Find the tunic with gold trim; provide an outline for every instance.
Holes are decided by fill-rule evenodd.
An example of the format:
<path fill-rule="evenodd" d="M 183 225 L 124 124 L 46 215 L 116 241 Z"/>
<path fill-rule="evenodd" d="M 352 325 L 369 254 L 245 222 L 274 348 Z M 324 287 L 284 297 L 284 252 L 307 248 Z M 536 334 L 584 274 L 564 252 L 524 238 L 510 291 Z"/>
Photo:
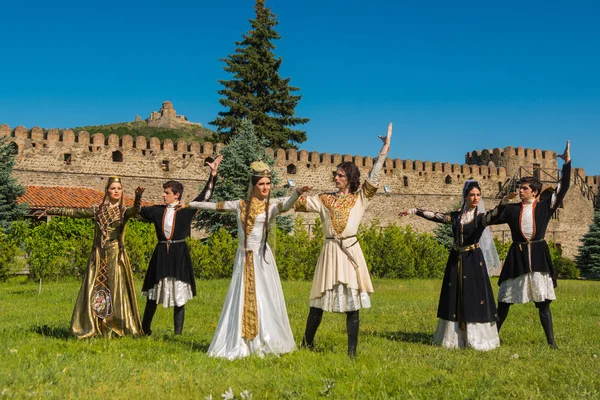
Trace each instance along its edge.
<path fill-rule="evenodd" d="M 295 211 L 300 212 L 320 213 L 325 240 L 316 265 L 310 296 L 310 306 L 318 308 L 331 312 L 347 312 L 370 307 L 370 299 L 369 294 L 374 292 L 368 268 L 360 245 L 356 237 L 362 217 L 370 201 L 375 195 L 379 180 L 379 174 L 386 157 L 380 155 L 373 167 L 367 179 L 357 192 L 344 195 L 340 195 L 336 193 L 325 193 L 308 196 L 303 196 L 295 203 Z"/>

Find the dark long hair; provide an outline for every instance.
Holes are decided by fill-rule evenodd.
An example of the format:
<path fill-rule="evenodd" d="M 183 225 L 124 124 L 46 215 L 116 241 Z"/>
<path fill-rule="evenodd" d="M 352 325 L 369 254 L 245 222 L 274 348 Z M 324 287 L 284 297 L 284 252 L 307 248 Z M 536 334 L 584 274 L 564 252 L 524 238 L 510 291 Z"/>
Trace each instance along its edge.
<path fill-rule="evenodd" d="M 244 233 L 244 248 L 246 251 L 247 245 L 247 241 L 248 235 L 246 229 L 248 222 L 250 208 L 252 199 L 254 196 L 254 190 L 258 182 L 263 178 L 268 178 L 271 183 L 271 176 L 262 176 L 252 175 L 251 179 L 252 187 L 249 198 L 247 199 L 246 206 L 245 220 L 243 225 Z M 270 190 L 267 197 L 265 213 L 265 223 L 263 227 L 263 232 L 265 244 L 263 248 L 263 259 L 266 253 L 266 244 L 268 239 L 269 231 L 268 227 L 269 225 L 269 216 L 270 196 L 271 192 Z"/>
<path fill-rule="evenodd" d="M 360 171 L 356 165 L 351 162 L 346 161 L 341 163 L 337 166 L 338 169 L 342 169 L 346 175 L 348 181 L 348 185 L 351 193 L 355 193 L 359 189 L 360 185 Z"/>

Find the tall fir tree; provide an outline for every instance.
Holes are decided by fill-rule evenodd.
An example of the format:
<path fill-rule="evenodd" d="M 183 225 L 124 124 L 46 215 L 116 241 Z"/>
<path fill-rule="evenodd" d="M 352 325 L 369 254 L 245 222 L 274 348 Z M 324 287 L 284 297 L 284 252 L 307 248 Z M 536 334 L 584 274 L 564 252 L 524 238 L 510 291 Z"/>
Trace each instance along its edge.
<path fill-rule="evenodd" d="M 13 143 L 9 142 L 4 138 L 0 138 L 0 227 L 4 229 L 8 229 L 12 223 L 25 215 L 28 208 L 26 204 L 17 204 L 17 197 L 23 195 L 25 191 L 24 187 L 18 184 L 17 180 L 11 175 L 15 164 L 16 149 Z"/>
<path fill-rule="evenodd" d="M 282 78 L 278 73 L 283 60 L 272 52 L 275 48 L 272 42 L 281 38 L 274 29 L 278 22 L 270 9 L 265 8 L 265 0 L 256 0 L 255 8 L 256 18 L 250 21 L 252 29 L 243 35 L 243 40 L 235 43 L 235 53 L 222 60 L 225 64 L 224 70 L 233 75 L 233 80 L 219 80 L 225 88 L 218 91 L 222 98 L 218 101 L 228 110 L 220 112 L 218 117 L 209 123 L 216 126 L 221 140 L 228 142 L 241 127 L 243 119 L 248 119 L 253 123 L 255 131 L 258 136 L 267 140 L 269 146 L 287 148 L 306 140 L 306 132 L 292 127 L 307 123 L 310 119 L 295 116 L 295 109 L 302 96 L 294 93 L 300 89 L 290 85 L 290 78 Z"/>
<path fill-rule="evenodd" d="M 232 140 L 222 150 L 223 160 L 219 166 L 218 181 L 215 187 L 211 201 L 221 201 L 243 199 L 247 199 L 251 175 L 250 164 L 255 161 L 262 160 L 270 166 L 274 166 L 274 159 L 265 153 L 266 145 L 266 140 L 258 137 L 251 122 L 247 120 L 243 120 L 237 132 L 232 136 Z M 208 211 L 200 211 L 196 217 L 195 227 L 206 230 L 212 234 L 224 226 L 232 235 L 237 236 L 237 228 L 236 215 L 232 213 L 224 213 Z M 277 226 L 288 232 L 291 230 L 292 224 L 290 217 L 277 217 Z M 282 181 L 274 168 L 272 172 L 272 188 Z M 286 191 L 282 189 L 272 189 L 271 199 L 285 195 Z"/>
<path fill-rule="evenodd" d="M 589 277 L 600 277 L 600 211 L 596 211 L 594 215 L 594 219 L 588 231 L 580 240 L 582 244 L 579 248 L 579 253 L 575 261 L 582 274 L 583 275 Z"/>

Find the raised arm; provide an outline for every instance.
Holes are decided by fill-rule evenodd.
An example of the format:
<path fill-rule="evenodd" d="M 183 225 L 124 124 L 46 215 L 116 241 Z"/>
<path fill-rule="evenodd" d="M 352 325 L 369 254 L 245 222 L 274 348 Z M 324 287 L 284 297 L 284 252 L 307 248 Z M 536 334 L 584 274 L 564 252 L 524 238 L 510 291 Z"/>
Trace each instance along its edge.
<path fill-rule="evenodd" d="M 141 209 L 141 201 L 143 193 L 145 189 L 146 188 L 138 186 L 135 191 L 135 195 L 134 202 L 133 206 L 128 208 L 125 212 L 125 216 L 126 218 L 130 218 L 135 216 L 138 215 Z"/>
<path fill-rule="evenodd" d="M 218 156 L 214 161 L 205 163 L 211 168 L 211 172 L 204 188 L 199 194 L 196 198 L 194 198 L 193 202 L 199 202 L 208 201 L 211 197 L 213 193 L 214 186 L 216 185 L 217 178 L 217 174 L 219 165 L 223 158 L 223 156 Z"/>
<path fill-rule="evenodd" d="M 389 152 L 392 135 L 392 123 L 390 123 L 388 127 L 387 135 L 384 137 L 379 135 L 379 137 L 384 143 L 380 151 L 377 159 L 369 173 L 366 184 L 370 184 L 373 188 L 377 188 L 380 178 L 380 172 L 385 162 L 386 157 Z"/>
<path fill-rule="evenodd" d="M 570 185 L 571 171 L 570 141 L 568 139 L 565 150 L 561 155 L 557 156 L 563 159 L 564 163 L 562 169 L 562 175 L 560 180 L 555 191 L 550 200 L 550 206 L 552 210 L 556 210 L 560 205 L 565 197 Z"/>

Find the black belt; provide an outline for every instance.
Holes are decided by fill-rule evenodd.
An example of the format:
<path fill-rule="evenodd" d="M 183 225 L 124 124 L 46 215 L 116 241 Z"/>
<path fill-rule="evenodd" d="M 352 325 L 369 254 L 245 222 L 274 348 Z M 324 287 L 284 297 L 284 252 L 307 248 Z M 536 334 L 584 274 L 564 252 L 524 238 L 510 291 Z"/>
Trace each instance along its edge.
<path fill-rule="evenodd" d="M 535 240 L 530 240 L 523 242 L 513 242 L 516 244 L 526 244 L 539 242 L 543 242 L 546 240 L 544 239 L 539 239 Z"/>

